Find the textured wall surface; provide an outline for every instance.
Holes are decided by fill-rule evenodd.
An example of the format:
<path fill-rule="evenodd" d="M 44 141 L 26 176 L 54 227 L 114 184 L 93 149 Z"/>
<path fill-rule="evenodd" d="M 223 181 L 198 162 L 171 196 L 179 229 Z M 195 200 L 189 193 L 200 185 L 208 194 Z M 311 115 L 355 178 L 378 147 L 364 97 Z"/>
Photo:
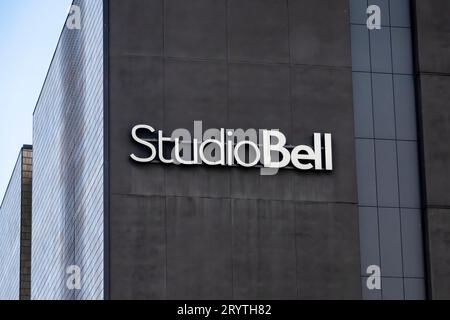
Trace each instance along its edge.
<path fill-rule="evenodd" d="M 0 296 L 0 300 L 18 300 L 20 296 L 20 238 L 21 216 L 21 191 L 22 155 L 20 154 L 13 172 L 0 209 Z"/>
<path fill-rule="evenodd" d="M 414 0 L 414 11 L 417 49 L 416 76 L 419 87 L 419 96 L 421 133 L 420 131 L 423 172 L 424 197 L 427 214 L 426 218 L 428 239 L 427 248 L 428 252 L 429 292 L 432 299 L 450 299 L 450 188 L 450 150 L 448 142 L 450 138 L 450 22 L 449 16 L 450 8 L 450 2 L 445 0 L 430 0 L 426 1 Z"/>
<path fill-rule="evenodd" d="M 32 147 L 26 145 L 22 150 L 22 163 L 21 186 L 21 214 L 20 245 L 20 300 L 31 300 L 31 247 L 32 225 L 32 166 L 33 154 Z"/>
<path fill-rule="evenodd" d="M 64 28 L 36 108 L 33 121 L 34 157 L 33 205 L 32 266 L 32 299 L 103 299 L 103 214 L 104 210 L 103 193 L 103 4 L 101 0 L 74 1 L 80 7 L 82 15 L 82 30 Z M 71 291 L 66 286 L 67 275 L 65 270 L 72 265 L 81 267 L 82 285 L 81 290 Z"/>
<path fill-rule="evenodd" d="M 32 159 L 32 146 L 24 146 L 19 155 L 0 209 L 0 300 L 29 300 L 31 287 L 30 279 L 31 275 L 31 207 Z"/>
<path fill-rule="evenodd" d="M 352 94 L 351 54 L 348 0 L 313 1 L 305 0 L 127 0 L 110 0 L 110 155 L 111 203 L 110 246 L 111 298 L 163 299 L 167 298 L 328 299 L 361 298 L 361 287 Z M 140 151 L 130 139 L 130 130 L 135 124 L 145 123 L 169 133 L 176 128 L 192 128 L 194 120 L 202 120 L 205 128 L 278 128 L 287 135 L 289 144 L 310 144 L 314 132 L 331 132 L 334 136 L 335 171 L 331 173 L 306 173 L 286 169 L 275 176 L 261 177 L 258 169 L 165 166 L 155 164 L 140 166 L 131 162 L 129 154 Z"/>
<path fill-rule="evenodd" d="M 425 269 L 423 249 L 422 205 L 421 200 L 416 108 L 413 65 L 413 54 L 409 0 L 351 0 L 352 55 L 356 145 L 361 249 L 361 272 L 363 284 L 363 298 L 368 299 L 422 299 L 426 298 L 425 283 Z M 372 265 L 380 266 L 382 278 L 381 290 L 369 290 L 366 285 L 367 277 L 367 268 Z M 381 10 L 381 30 L 369 30 L 366 25 L 368 5 L 378 5 Z"/>

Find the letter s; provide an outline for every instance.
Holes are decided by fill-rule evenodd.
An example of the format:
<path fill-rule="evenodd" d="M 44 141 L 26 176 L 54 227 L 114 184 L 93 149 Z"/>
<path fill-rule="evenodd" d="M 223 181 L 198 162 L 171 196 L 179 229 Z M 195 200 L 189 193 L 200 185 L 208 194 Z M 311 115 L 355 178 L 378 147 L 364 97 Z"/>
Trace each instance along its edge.
<path fill-rule="evenodd" d="M 137 135 L 137 131 L 141 129 L 144 129 L 149 131 L 152 133 L 156 131 L 150 126 L 146 125 L 136 125 L 132 130 L 132 137 L 134 141 L 149 148 L 151 150 L 151 154 L 148 158 L 143 158 L 137 157 L 134 153 L 129 156 L 135 161 L 141 163 L 146 163 L 150 162 L 154 160 L 157 154 L 156 148 L 149 142 L 145 140 L 138 137 Z"/>

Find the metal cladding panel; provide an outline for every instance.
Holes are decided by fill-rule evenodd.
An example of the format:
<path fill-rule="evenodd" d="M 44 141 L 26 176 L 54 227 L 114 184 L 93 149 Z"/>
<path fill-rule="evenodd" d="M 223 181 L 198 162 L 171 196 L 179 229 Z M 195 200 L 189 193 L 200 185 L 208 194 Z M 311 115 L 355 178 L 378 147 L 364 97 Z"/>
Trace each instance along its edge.
<path fill-rule="evenodd" d="M 104 163 L 103 144 L 103 4 L 101 0 L 78 0 L 72 3 L 80 8 L 81 16 L 81 30 L 64 27 L 35 111 L 33 120 L 34 156 L 32 260 L 32 299 L 104 299 L 104 245 L 103 236 L 104 226 L 103 169 Z M 81 290 L 69 290 L 67 283 L 69 276 L 66 272 L 71 265 L 81 269 Z"/>

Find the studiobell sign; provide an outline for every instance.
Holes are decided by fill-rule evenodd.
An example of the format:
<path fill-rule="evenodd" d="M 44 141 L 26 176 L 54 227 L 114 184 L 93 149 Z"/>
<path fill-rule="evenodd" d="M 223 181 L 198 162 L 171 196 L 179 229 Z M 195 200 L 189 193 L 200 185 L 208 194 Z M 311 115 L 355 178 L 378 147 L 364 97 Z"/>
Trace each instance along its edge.
<path fill-rule="evenodd" d="M 138 163 L 148 163 L 157 162 L 166 164 L 189 165 L 232 166 L 253 167 L 257 166 L 265 168 L 276 169 L 291 167 L 301 170 L 333 171 L 332 134 L 313 133 L 313 146 L 302 145 L 294 146 L 286 146 L 286 136 L 278 130 L 258 130 L 250 129 L 246 131 L 239 129 L 235 130 L 227 129 L 209 129 L 203 133 L 201 122 L 197 121 L 194 124 L 194 132 L 193 137 L 187 129 L 176 129 L 169 137 L 165 137 L 161 130 L 157 131 L 150 125 L 140 124 L 133 127 L 131 133 L 132 139 L 139 145 L 146 149 L 145 156 L 133 154 L 130 155 L 131 159 Z"/>

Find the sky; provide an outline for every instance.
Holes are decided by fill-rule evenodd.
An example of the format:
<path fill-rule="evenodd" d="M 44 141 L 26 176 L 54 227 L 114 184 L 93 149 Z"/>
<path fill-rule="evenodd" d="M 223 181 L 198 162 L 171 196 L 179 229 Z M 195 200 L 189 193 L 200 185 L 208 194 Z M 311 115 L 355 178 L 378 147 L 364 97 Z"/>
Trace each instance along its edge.
<path fill-rule="evenodd" d="M 67 15 L 72 0 L 0 0 L 0 203 L 5 192 L 20 150 L 24 144 L 32 144 L 32 114 L 35 106 Z"/>

